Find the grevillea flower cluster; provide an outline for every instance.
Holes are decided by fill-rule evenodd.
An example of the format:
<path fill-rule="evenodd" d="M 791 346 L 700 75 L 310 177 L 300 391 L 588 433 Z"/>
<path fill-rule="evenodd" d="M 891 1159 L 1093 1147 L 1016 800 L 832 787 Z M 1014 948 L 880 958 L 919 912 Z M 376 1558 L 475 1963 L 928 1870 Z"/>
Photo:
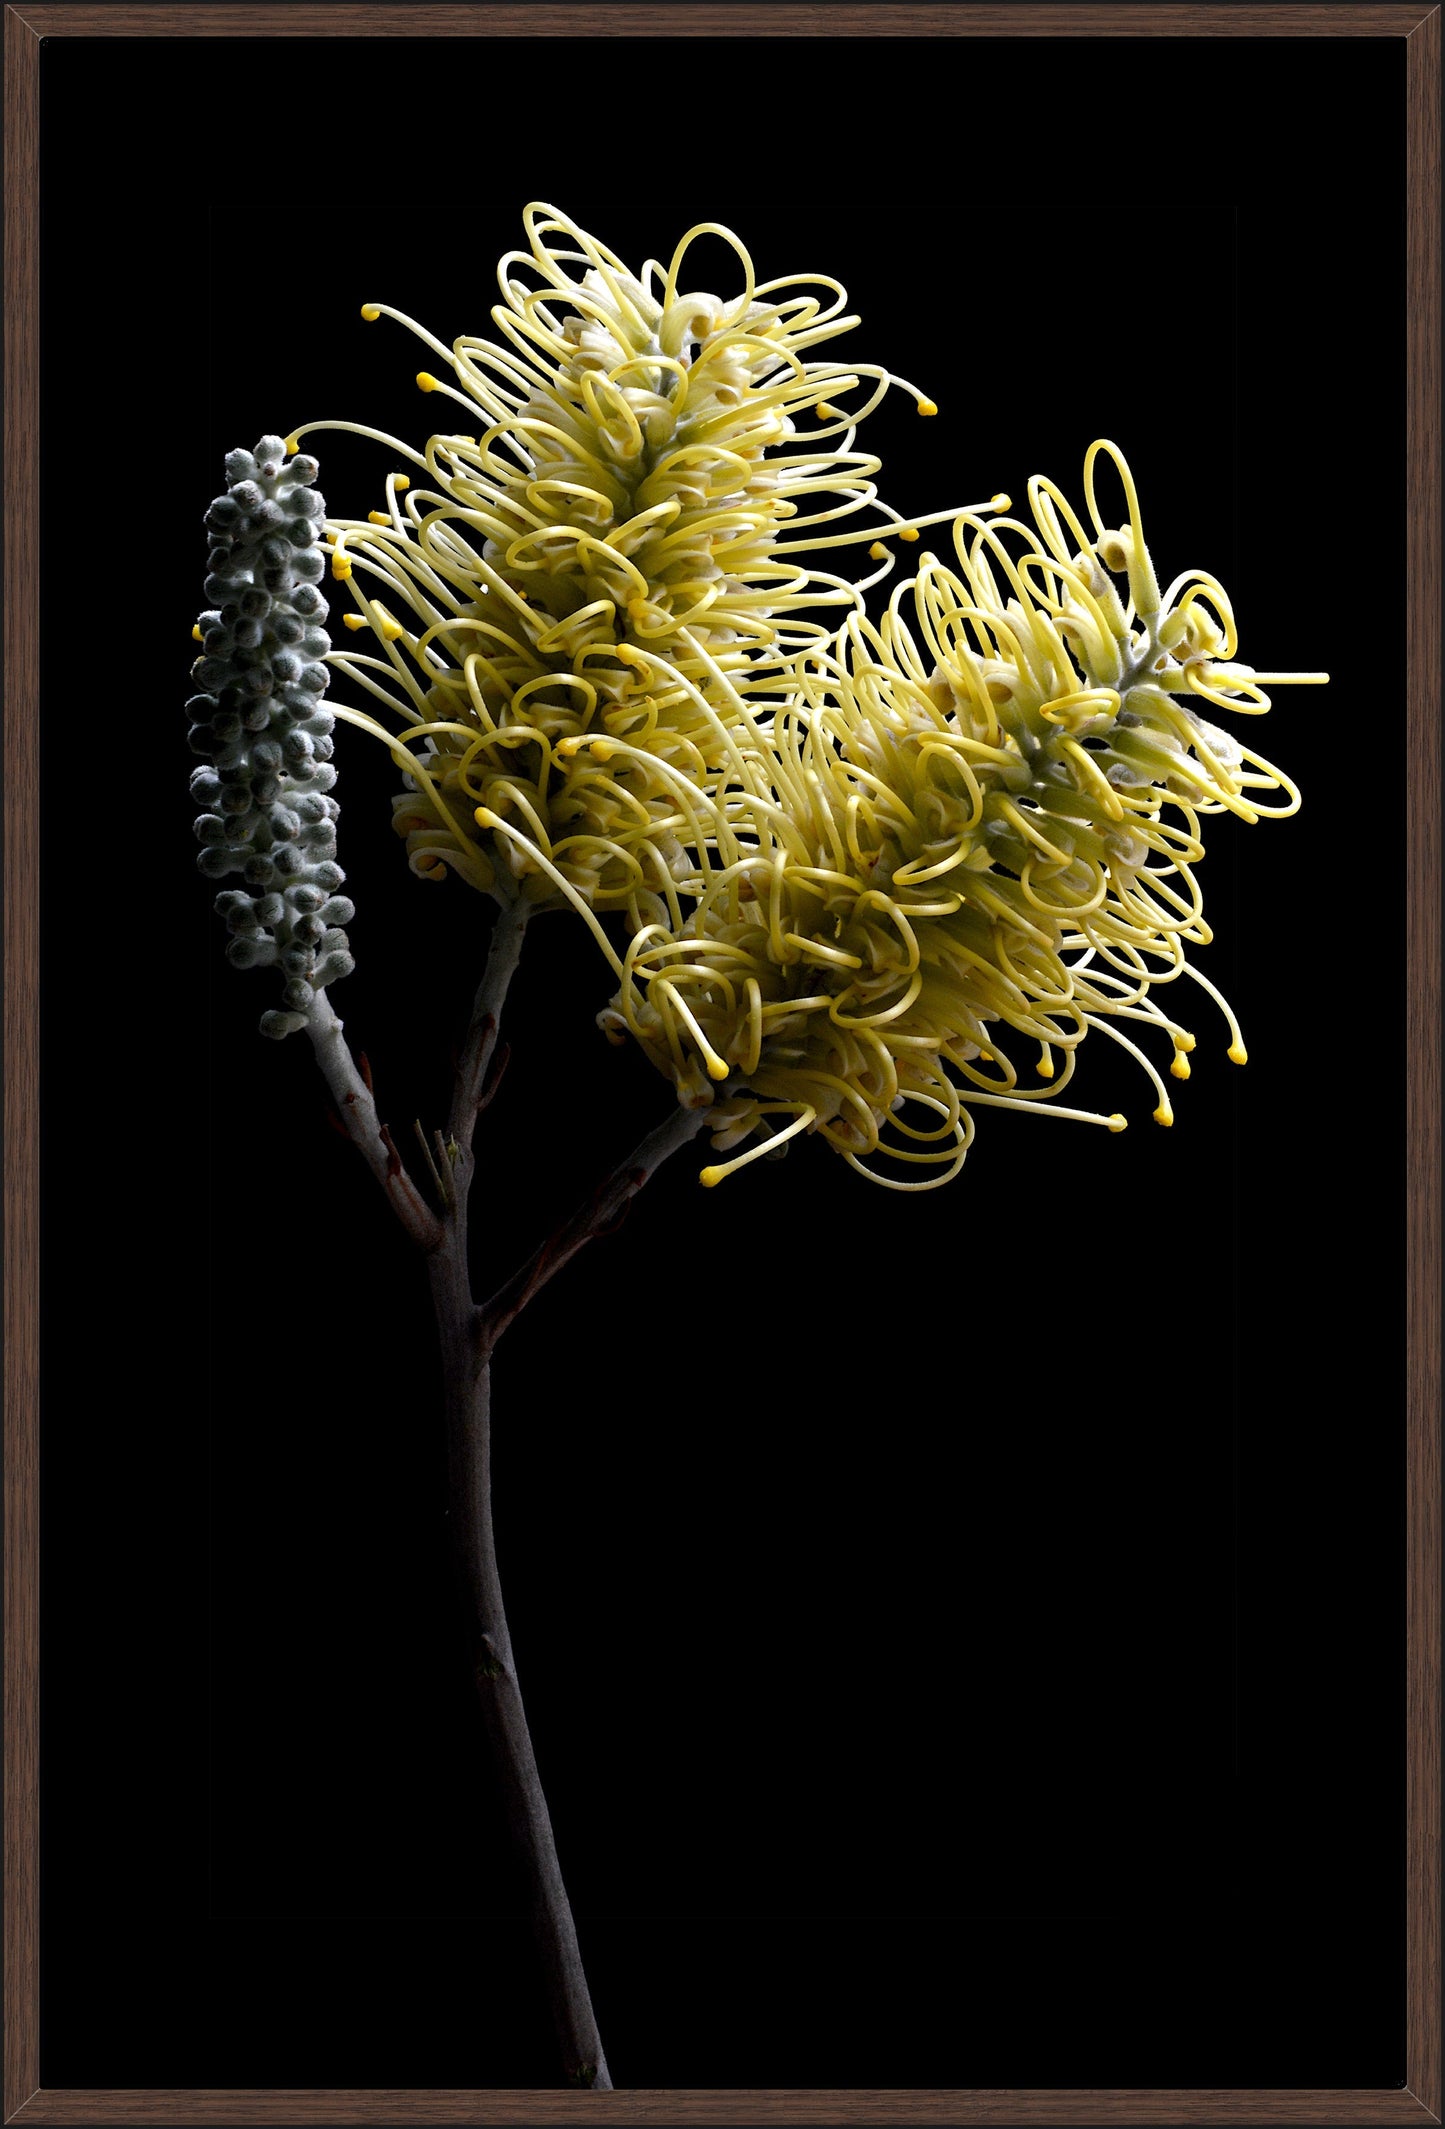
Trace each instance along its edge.
<path fill-rule="evenodd" d="M 441 360 L 416 381 L 466 418 L 418 448 L 352 421 L 311 422 L 290 436 L 347 429 L 396 453 L 378 509 L 321 523 L 352 639 L 327 661 L 389 715 L 342 704 L 338 715 L 384 741 L 406 778 L 392 811 L 414 874 L 578 912 L 619 979 L 601 1025 L 616 1042 L 637 1041 L 689 1107 L 711 1109 L 713 1182 L 808 1131 L 890 1188 L 931 1188 L 958 1172 L 983 1106 L 1125 1126 L 1062 1101 L 1089 1031 L 1122 1047 L 1152 1082 L 1158 1123 L 1174 1117 L 1166 1077 L 1188 1079 L 1194 1038 L 1173 1002 L 1194 985 L 1223 1011 L 1237 1063 L 1246 1055 L 1235 1016 L 1187 952 L 1210 941 L 1196 874 L 1204 816 L 1282 817 L 1300 802 L 1290 779 L 1211 720 L 1269 709 L 1266 683 L 1325 679 L 1241 665 L 1231 602 L 1214 576 L 1193 569 L 1159 589 L 1129 468 L 1113 444 L 1094 443 L 1084 460 L 1084 519 L 1048 478 L 1030 480 L 1026 520 L 1006 498 L 904 521 L 880 496 L 855 429 L 898 377 L 816 352 L 854 325 L 841 285 L 820 275 L 760 283 L 739 239 L 710 223 L 637 272 L 555 209 L 535 204 L 524 215 L 528 247 L 501 260 L 495 339 L 441 342 L 402 312 L 368 302 L 362 315 L 399 319 Z M 312 892 L 339 883 L 326 824 L 276 779 L 330 780 L 319 695 L 323 646 L 315 462 L 267 437 L 212 509 L 216 597 L 199 677 L 220 691 L 204 723 L 203 868 L 241 870 L 269 895 L 225 897 L 235 960 L 278 958 L 291 983 L 272 1033 L 300 1023 L 309 991 L 350 964 L 335 925 L 351 905 Z M 871 620 L 865 596 L 894 570 L 880 531 L 916 542 L 921 526 L 949 523 L 952 556 L 927 554 Z M 688 289 L 690 247 L 706 234 L 733 247 L 740 283 L 726 299 Z M 1106 517 L 1095 487 L 1110 463 L 1125 505 Z M 293 886 L 288 849 L 312 868 Z"/>
<path fill-rule="evenodd" d="M 1320 674 L 1260 674 L 1237 662 L 1235 621 L 1224 589 L 1204 571 L 1187 572 L 1161 594 L 1143 538 L 1134 483 L 1120 453 L 1096 443 L 1084 464 L 1089 531 L 1049 480 L 1029 483 L 1033 524 L 959 514 L 954 569 L 927 555 L 917 576 L 896 589 L 879 626 L 851 615 L 832 646 L 800 655 L 767 736 L 772 782 L 763 804 L 741 786 L 726 796 L 727 822 L 695 907 L 680 927 L 652 926 L 632 938 L 605 1026 L 636 1038 L 691 1102 L 716 1098 L 715 1148 L 755 1143 L 703 1177 L 711 1183 L 803 1130 L 816 1131 L 856 1166 L 881 1153 L 902 1169 L 890 1188 L 931 1187 L 963 1164 L 980 1105 L 1049 1112 L 1123 1129 L 1125 1121 L 1059 1105 L 1085 1034 L 1095 1029 L 1124 1047 L 1154 1084 L 1157 1123 L 1174 1120 L 1165 1079 L 1131 1032 L 1164 1038 L 1172 1076 L 1186 1080 L 1194 1038 L 1156 994 L 1185 977 L 1216 999 L 1229 1023 L 1231 1059 L 1246 1061 L 1238 1022 L 1185 950 L 1210 940 L 1193 868 L 1202 856 L 1201 817 L 1226 810 L 1247 821 L 1294 812 L 1300 800 L 1288 777 L 1210 723 L 1203 710 L 1265 711 L 1264 681 L 1323 680 Z M 1128 522 L 1112 530 L 1099 513 L 1094 477 L 1101 453 L 1114 459 L 1127 496 Z"/>
<path fill-rule="evenodd" d="M 529 248 L 501 260 L 496 342 L 462 337 L 449 348 L 404 313 L 370 302 L 362 315 L 400 319 L 432 351 L 453 379 L 421 371 L 418 385 L 457 408 L 460 433 L 434 435 L 421 451 L 354 422 L 308 422 L 290 440 L 335 427 L 378 438 L 405 461 L 366 520 L 331 520 L 332 568 L 355 602 L 345 622 L 367 644 L 332 661 L 400 722 L 396 731 L 372 722 L 409 773 L 394 813 L 415 873 L 554 900 L 560 881 L 591 908 L 677 916 L 676 886 L 691 879 L 710 787 L 736 769 L 743 701 L 767 687 L 799 648 L 829 640 L 819 610 L 861 605 L 860 586 L 818 566 L 825 551 L 868 545 L 897 514 L 879 502 L 872 479 L 879 462 L 854 448 L 855 427 L 897 379 L 878 367 L 821 359 L 815 351 L 855 325 L 839 283 L 817 276 L 758 284 L 749 255 L 731 233 L 710 223 L 688 232 L 666 268 L 651 260 L 638 273 L 553 208 L 534 204 L 524 216 Z M 689 289 L 683 274 L 695 239 L 716 234 L 737 253 L 741 286 L 727 299 Z M 611 744 L 578 751 L 586 734 Z M 937 410 L 910 386 L 921 413 Z"/>
<path fill-rule="evenodd" d="M 318 462 L 306 456 L 287 458 L 281 438 L 267 435 L 252 452 L 237 449 L 226 458 L 228 490 L 213 501 L 205 517 L 210 544 L 205 592 L 216 605 L 202 614 L 193 633 L 204 647 L 192 673 L 203 692 L 191 700 L 190 746 L 204 761 L 191 777 L 201 871 L 212 880 L 239 873 L 251 890 L 225 890 L 215 904 L 233 936 L 227 954 L 237 967 L 278 967 L 283 978 L 282 1005 L 263 1014 L 261 1032 L 278 1038 L 301 1029 L 317 992 L 354 967 L 343 926 L 355 914 L 351 901 L 336 892 L 345 877 L 335 860 L 337 803 L 330 796 L 333 716 L 321 703 L 328 684 L 326 606 L 315 586 L 325 571 L 317 541 L 325 503 L 314 487 Z"/>

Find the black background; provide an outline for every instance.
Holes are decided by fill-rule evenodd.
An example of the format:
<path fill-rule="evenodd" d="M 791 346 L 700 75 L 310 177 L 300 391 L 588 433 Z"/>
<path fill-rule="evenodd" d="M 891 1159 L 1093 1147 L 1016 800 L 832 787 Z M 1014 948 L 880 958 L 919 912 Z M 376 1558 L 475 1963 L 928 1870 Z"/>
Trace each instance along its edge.
<path fill-rule="evenodd" d="M 1241 1013 L 1251 1062 L 1231 1066 L 1202 994 L 1178 1008 L 1200 1037 L 1173 1131 L 1159 1131 L 1147 1082 L 1112 1044 L 1082 1062 L 1076 1097 L 1133 1127 L 1120 1138 L 1078 1125 L 980 1113 L 978 1143 L 952 1185 L 920 1198 L 873 1190 L 819 1143 L 714 1191 L 691 1151 L 510 1334 L 497 1367 L 498 1542 L 539 1755 L 614 2079 L 627 2085 L 1387 2084 L 1402 2080 L 1401 46 L 1356 39 L 1304 42 L 45 42 L 45 2083 L 545 2084 L 554 2076 L 538 1990 L 447 1596 L 434 1367 L 424 1283 L 352 1152 L 326 1129 L 318 1076 L 301 1041 L 272 1045 L 254 1032 L 272 980 L 236 975 L 193 866 L 182 707 L 201 591 L 201 515 L 232 445 L 315 418 L 357 419 L 420 440 L 429 420 L 412 375 L 427 358 L 391 323 L 365 326 L 363 300 L 408 308 L 442 338 L 487 331 L 498 256 L 543 196 L 631 260 L 661 254 L 697 219 L 730 223 L 761 273 L 838 274 L 864 325 L 835 351 L 910 376 L 943 410 L 920 424 L 898 393 L 866 427 L 902 510 L 971 502 L 1046 470 L 1077 497 L 1083 451 L 1097 434 L 1129 453 L 1160 577 L 1212 568 L 1234 596 L 1243 657 L 1328 669 L 1241 734 L 1298 775 L 1298 819 L 1212 825 L 1201 876 L 1218 943 L 1197 957 Z M 569 920 L 530 939 L 509 1015 L 514 1058 L 483 1131 L 478 1278 L 501 1275 L 666 1109 L 665 1085 L 593 1032 L 611 986 L 596 949 Z M 491 906 L 407 875 L 386 805 L 394 775 L 380 748 L 340 731 L 341 857 L 356 904 L 357 973 L 334 994 L 405 1146 L 412 1116 L 438 1117 Z M 316 439 L 335 512 L 364 513 L 392 460 L 378 447 Z M 702 244 L 689 279 L 732 293 L 722 248 Z"/>

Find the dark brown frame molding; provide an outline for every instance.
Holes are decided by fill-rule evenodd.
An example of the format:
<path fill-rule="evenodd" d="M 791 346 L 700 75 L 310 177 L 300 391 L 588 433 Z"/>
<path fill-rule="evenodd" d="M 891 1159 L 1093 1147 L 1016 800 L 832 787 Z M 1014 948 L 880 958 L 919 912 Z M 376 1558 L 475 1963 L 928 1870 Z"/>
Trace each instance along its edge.
<path fill-rule="evenodd" d="M 38 157 L 39 40 L 60 37 L 831 36 L 841 20 L 832 7 L 794 0 L 718 0 L 686 10 L 651 0 L 534 0 L 534 5 L 22 5 L 5 7 L 5 2123 L 1439 2123 L 1441 2096 L 1441 7 L 1418 4 L 954 5 L 953 0 L 850 5 L 849 37 L 1380 37 L 1403 39 L 1407 74 L 1407 2081 L 1405 2089 L 622 2091 L 40 2089 L 38 2004 Z"/>

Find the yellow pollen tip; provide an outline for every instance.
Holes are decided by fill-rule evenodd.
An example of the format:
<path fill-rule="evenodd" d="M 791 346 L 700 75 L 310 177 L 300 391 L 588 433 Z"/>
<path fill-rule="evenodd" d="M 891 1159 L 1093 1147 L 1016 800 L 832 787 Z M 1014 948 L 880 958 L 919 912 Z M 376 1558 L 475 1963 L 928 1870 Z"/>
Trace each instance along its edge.
<path fill-rule="evenodd" d="M 816 412 L 819 418 L 825 421 L 839 420 L 843 418 L 839 409 L 826 402 L 819 402 L 816 408 Z"/>
<path fill-rule="evenodd" d="M 1232 1062 L 1243 1066 L 1248 1060 L 1248 1052 L 1241 1042 L 1240 1044 L 1231 1044 L 1227 1053 Z"/>
<path fill-rule="evenodd" d="M 1000 491 L 990 498 L 990 508 L 1000 510 L 1008 510 L 1011 506 L 1011 497 L 1008 493 Z"/>
<path fill-rule="evenodd" d="M 869 553 L 870 558 L 879 561 L 892 558 L 890 550 L 880 542 L 875 542 L 870 546 Z"/>
<path fill-rule="evenodd" d="M 642 654 L 629 644 L 623 643 L 616 647 L 616 655 L 619 661 L 627 665 L 640 667 L 645 666 L 646 661 Z"/>
<path fill-rule="evenodd" d="M 368 521 L 373 524 L 384 526 L 390 525 L 392 521 L 387 513 L 375 510 L 368 513 Z"/>
<path fill-rule="evenodd" d="M 375 322 L 381 315 L 379 307 L 370 303 L 362 305 L 360 314 L 362 318 L 368 322 Z"/>
<path fill-rule="evenodd" d="M 605 739 L 597 739 L 592 742 L 592 753 L 595 760 L 605 763 L 613 757 L 617 750 L 614 743 Z"/>
<path fill-rule="evenodd" d="M 197 642 L 203 642 L 203 636 L 198 622 L 193 625 L 191 633 L 192 639 Z"/>
<path fill-rule="evenodd" d="M 332 562 L 332 575 L 334 580 L 342 582 L 349 580 L 352 570 L 350 561 L 343 556 L 338 556 Z"/>
<path fill-rule="evenodd" d="M 284 450 L 289 454 L 295 454 L 299 447 L 299 438 L 293 435 L 286 438 L 284 442 Z"/>
<path fill-rule="evenodd" d="M 712 1188 L 722 1179 L 724 1172 L 723 1167 L 715 1165 L 707 1167 L 700 1171 L 698 1180 L 704 1188 Z"/>
<path fill-rule="evenodd" d="M 1177 1054 L 1170 1067 L 1171 1075 L 1182 1081 L 1188 1080 L 1191 1075 L 1191 1068 L 1186 1057 L 1182 1054 Z"/>
<path fill-rule="evenodd" d="M 713 1058 L 707 1061 L 706 1068 L 709 1078 L 715 1081 L 725 1080 L 729 1075 L 730 1067 L 724 1060 Z"/>
<path fill-rule="evenodd" d="M 1116 1134 L 1126 1129 L 1128 1121 L 1126 1116 L 1118 1112 L 1113 1112 L 1107 1120 L 1107 1126 L 1111 1133 Z"/>
<path fill-rule="evenodd" d="M 393 641 L 402 636 L 403 632 L 402 626 L 388 616 L 383 616 L 380 622 L 380 632 L 384 640 Z"/>
<path fill-rule="evenodd" d="M 920 537 L 920 533 L 918 529 L 911 527 L 903 527 L 899 529 L 898 535 L 904 542 L 916 543 Z"/>
<path fill-rule="evenodd" d="M 394 475 L 393 484 L 396 490 L 404 490 L 410 488 L 410 478 L 404 474 Z"/>
<path fill-rule="evenodd" d="M 438 388 L 439 380 L 429 372 L 423 371 L 416 374 L 416 383 L 423 392 L 430 393 Z"/>
<path fill-rule="evenodd" d="M 474 813 L 474 819 L 477 825 L 484 828 L 493 828 L 499 825 L 499 817 L 492 811 L 485 807 L 477 807 Z"/>
<path fill-rule="evenodd" d="M 1055 1068 L 1052 1060 L 1039 1059 L 1036 1068 L 1038 1076 L 1045 1079 L 1052 1079 L 1055 1074 Z"/>
<path fill-rule="evenodd" d="M 1162 1105 L 1153 1112 L 1153 1120 L 1158 1124 L 1165 1127 L 1172 1126 L 1174 1119 L 1172 1110 L 1166 1105 Z"/>
<path fill-rule="evenodd" d="M 917 403 L 917 411 L 920 416 L 929 417 L 937 415 L 938 411 L 938 405 L 930 399 L 922 398 Z"/>
<path fill-rule="evenodd" d="M 353 612 L 348 612 L 343 617 L 343 625 L 353 632 L 361 631 L 367 624 L 366 619 L 363 615 Z"/>
<path fill-rule="evenodd" d="M 1192 1052 L 1196 1045 L 1196 1040 L 1194 1036 L 1186 1032 L 1181 1032 L 1174 1037 L 1176 1049 L 1181 1052 Z"/>

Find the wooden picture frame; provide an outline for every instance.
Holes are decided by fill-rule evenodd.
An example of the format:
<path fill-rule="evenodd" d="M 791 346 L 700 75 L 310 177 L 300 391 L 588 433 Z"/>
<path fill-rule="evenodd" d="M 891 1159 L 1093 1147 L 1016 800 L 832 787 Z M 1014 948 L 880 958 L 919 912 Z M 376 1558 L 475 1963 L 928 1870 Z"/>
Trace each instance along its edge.
<path fill-rule="evenodd" d="M 41 38 L 830 37 L 840 17 L 789 1 L 736 0 L 680 12 L 645 0 L 540 5 L 6 7 L 6 2122 L 1440 2122 L 1440 8 L 1417 5 L 852 5 L 849 38 L 1396 39 L 1406 82 L 1406 2074 L 1404 2088 L 623 2090 L 614 2093 L 424 2089 L 42 2089 L 39 2038 L 40 923 L 29 885 L 39 875 L 39 48 Z"/>

